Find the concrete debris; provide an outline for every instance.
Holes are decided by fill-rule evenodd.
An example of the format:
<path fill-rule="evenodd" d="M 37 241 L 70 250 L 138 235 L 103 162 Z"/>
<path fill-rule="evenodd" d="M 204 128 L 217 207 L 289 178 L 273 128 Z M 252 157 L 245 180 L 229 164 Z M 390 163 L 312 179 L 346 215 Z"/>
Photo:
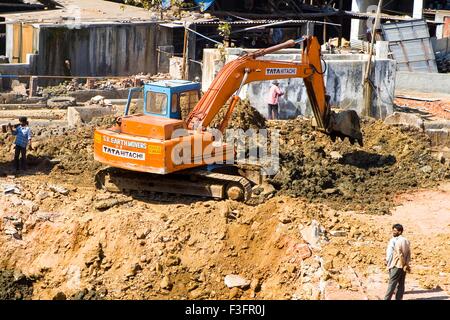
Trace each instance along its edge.
<path fill-rule="evenodd" d="M 21 194 L 20 189 L 15 185 L 2 185 L 4 195 L 5 194 Z"/>
<path fill-rule="evenodd" d="M 165 275 L 167 276 L 164 276 L 160 283 L 161 290 L 162 289 L 167 290 L 171 290 L 173 286 L 173 284 L 169 276 Z"/>
<path fill-rule="evenodd" d="M 47 107 L 53 109 L 67 109 L 68 107 L 76 105 L 76 100 L 74 97 L 66 96 L 58 96 L 47 100 Z"/>
<path fill-rule="evenodd" d="M 347 231 L 343 230 L 332 230 L 334 231 L 330 231 L 330 234 L 335 237 L 344 237 L 348 235 Z"/>
<path fill-rule="evenodd" d="M 233 288 L 236 287 L 244 289 L 250 285 L 250 281 L 241 276 L 232 274 L 225 276 L 224 281 L 225 285 L 229 288 Z"/>
<path fill-rule="evenodd" d="M 321 237 L 320 226 L 317 220 L 312 220 L 311 225 L 300 230 L 301 235 L 303 239 L 313 247 L 319 247 L 320 237 Z"/>
<path fill-rule="evenodd" d="M 422 130 L 424 129 L 424 122 L 422 118 L 414 114 L 412 114 L 401 112 L 394 112 L 394 113 L 388 116 L 384 121 L 385 124 L 392 125 L 397 125 L 408 126 L 416 128 Z"/>
<path fill-rule="evenodd" d="M 110 199 L 102 200 L 95 202 L 94 207 L 96 209 L 102 211 L 106 210 L 115 206 L 124 204 L 129 202 L 133 200 L 132 199 L 126 198 L 119 199 L 117 198 L 114 198 Z"/>
<path fill-rule="evenodd" d="M 338 160 L 342 158 L 342 156 L 339 152 L 335 151 L 331 151 L 330 153 L 330 157 L 333 159 Z"/>
<path fill-rule="evenodd" d="M 106 98 L 100 95 L 97 95 L 90 99 L 90 101 L 85 104 L 87 105 L 91 105 L 108 106 L 112 106 L 111 100 L 109 99 L 104 99 Z"/>
<path fill-rule="evenodd" d="M 431 166 L 427 165 L 423 167 L 420 169 L 420 170 L 425 173 L 430 173 L 434 170 L 433 169 Z"/>
<path fill-rule="evenodd" d="M 64 195 L 68 195 L 70 191 L 64 187 L 63 186 L 55 185 L 49 185 L 49 189 L 54 192 Z"/>
<path fill-rule="evenodd" d="M 23 83 L 21 83 L 17 80 L 12 80 L 11 85 L 12 91 L 18 95 L 27 96 L 27 94 L 26 85 Z"/>

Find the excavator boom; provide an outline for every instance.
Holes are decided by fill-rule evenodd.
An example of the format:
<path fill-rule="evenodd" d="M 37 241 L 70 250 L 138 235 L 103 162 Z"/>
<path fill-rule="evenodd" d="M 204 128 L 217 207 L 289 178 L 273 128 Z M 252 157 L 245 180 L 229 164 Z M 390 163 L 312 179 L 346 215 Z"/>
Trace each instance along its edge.
<path fill-rule="evenodd" d="M 227 104 L 229 98 L 234 97 L 229 107 L 233 109 L 238 99 L 238 94 L 234 94 L 245 84 L 258 81 L 293 78 L 303 78 L 316 122 L 318 129 L 334 137 L 338 136 L 342 138 L 349 137 L 352 142 L 356 140 L 362 145 L 362 135 L 360 131 L 359 119 L 355 111 L 348 111 L 338 117 L 331 111 L 327 97 L 323 77 L 321 61 L 320 45 L 315 37 L 307 37 L 298 41 L 290 40 L 278 45 L 247 54 L 225 65 L 213 81 L 210 87 L 189 115 L 186 122 L 189 129 L 197 129 L 202 130 L 209 126 L 211 122 L 223 106 Z M 301 62 L 297 63 L 281 61 L 259 60 L 257 58 L 282 49 L 294 46 L 300 42 L 304 42 Z M 228 111 L 224 121 L 227 122 L 232 112 Z M 221 129 L 225 128 L 222 124 Z"/>

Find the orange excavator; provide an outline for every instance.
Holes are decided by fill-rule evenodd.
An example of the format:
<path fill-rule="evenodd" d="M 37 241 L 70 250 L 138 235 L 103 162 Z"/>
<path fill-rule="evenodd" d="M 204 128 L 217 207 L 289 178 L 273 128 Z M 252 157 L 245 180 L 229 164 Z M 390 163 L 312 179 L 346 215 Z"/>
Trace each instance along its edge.
<path fill-rule="evenodd" d="M 223 133 L 239 100 L 239 94 L 243 86 L 250 82 L 291 78 L 303 78 L 314 116 L 316 129 L 328 134 L 334 142 L 337 136 L 343 139 L 347 136 L 352 144 L 356 141 L 362 146 L 362 137 L 359 118 L 355 111 L 349 110 L 336 113 L 331 110 L 324 83 L 321 59 L 320 45 L 315 37 L 304 37 L 298 41 L 290 40 L 274 46 L 246 54 L 226 64 L 215 78 L 206 93 L 200 99 L 200 83 L 180 80 L 169 80 L 147 83 L 141 88 L 131 88 L 123 117 L 117 119 L 113 127 L 106 129 L 97 129 L 94 134 L 94 159 L 110 167 L 99 171 L 97 175 L 97 186 L 113 191 L 145 191 L 182 194 L 239 200 L 248 199 L 251 193 L 252 185 L 258 181 L 255 175 L 235 166 L 223 165 L 210 166 L 213 163 L 230 163 L 235 157 L 235 149 L 216 139 L 209 126 L 225 105 L 227 109 L 218 129 Z M 302 59 L 300 63 L 264 60 L 258 58 L 285 48 L 293 47 L 302 42 Z M 144 99 L 143 113 L 129 114 L 132 92 L 142 91 Z M 183 118 L 183 113 L 190 112 Z"/>

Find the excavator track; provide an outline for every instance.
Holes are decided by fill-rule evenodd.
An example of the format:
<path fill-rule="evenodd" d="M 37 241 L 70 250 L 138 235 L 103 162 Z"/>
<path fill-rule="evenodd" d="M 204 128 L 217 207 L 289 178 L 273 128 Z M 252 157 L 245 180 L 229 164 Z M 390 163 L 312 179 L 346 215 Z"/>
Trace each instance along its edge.
<path fill-rule="evenodd" d="M 205 197 L 219 199 L 230 199 L 238 201 L 247 201 L 251 196 L 252 186 L 251 182 L 244 177 L 228 174 L 212 172 L 200 169 L 192 169 L 173 174 L 162 176 L 162 175 L 147 173 L 141 173 L 109 167 L 98 171 L 95 177 L 96 187 L 100 189 L 105 189 L 111 192 L 146 192 Z"/>

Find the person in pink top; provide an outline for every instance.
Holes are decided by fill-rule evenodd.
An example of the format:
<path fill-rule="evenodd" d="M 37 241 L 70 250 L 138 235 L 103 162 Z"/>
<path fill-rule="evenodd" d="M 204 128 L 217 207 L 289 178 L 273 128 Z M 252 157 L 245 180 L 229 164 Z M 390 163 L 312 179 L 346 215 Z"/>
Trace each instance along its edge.
<path fill-rule="evenodd" d="M 278 103 L 279 97 L 283 95 L 284 93 L 280 90 L 279 86 L 278 88 L 279 83 L 277 80 L 273 80 L 271 88 L 270 86 L 268 101 L 268 119 L 273 119 L 277 120 L 278 118 Z"/>

